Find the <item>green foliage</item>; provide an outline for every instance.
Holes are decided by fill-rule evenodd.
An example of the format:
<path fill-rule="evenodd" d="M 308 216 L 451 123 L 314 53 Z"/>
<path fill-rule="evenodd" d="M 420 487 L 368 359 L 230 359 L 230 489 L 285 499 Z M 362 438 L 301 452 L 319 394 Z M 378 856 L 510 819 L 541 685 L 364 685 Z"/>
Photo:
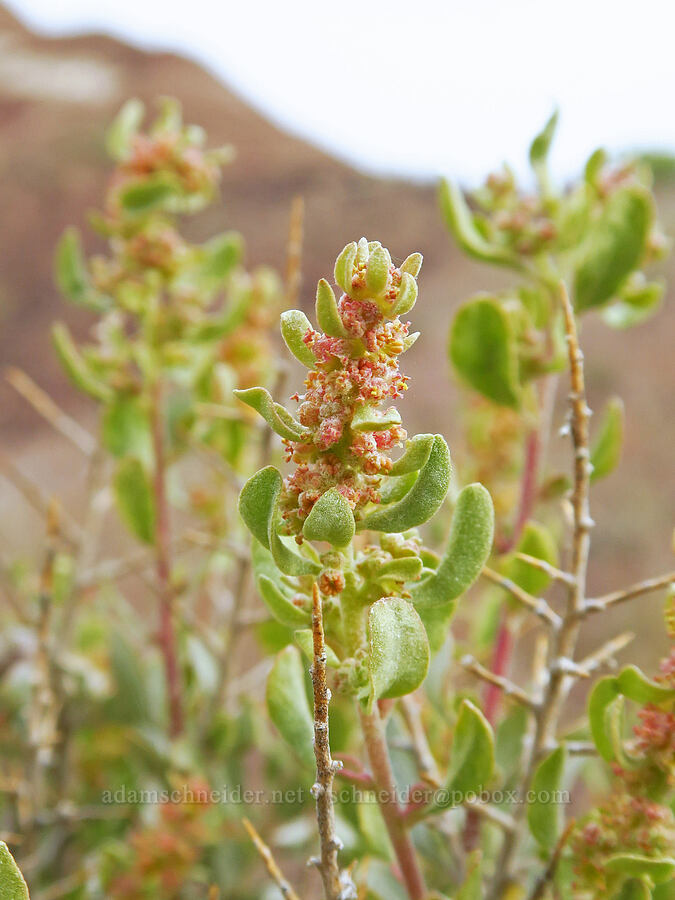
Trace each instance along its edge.
<path fill-rule="evenodd" d="M 355 534 L 355 525 L 354 518 L 351 508 L 346 500 L 334 487 L 323 494 L 314 505 L 303 526 L 303 534 L 308 540 L 319 541 L 326 541 L 336 547 L 343 548 L 350 544 Z"/>
<path fill-rule="evenodd" d="M 383 598 L 374 603 L 370 609 L 368 622 L 369 632 L 369 666 L 372 689 L 370 705 L 374 700 L 404 696 L 418 688 L 425 678 L 429 664 L 429 645 L 424 627 L 418 614 L 410 603 L 400 598 Z"/>
<path fill-rule="evenodd" d="M 156 512 L 154 495 L 149 476 L 140 460 L 130 456 L 125 458 L 118 464 L 114 478 L 114 489 L 116 502 L 121 516 L 127 526 L 138 539 L 147 544 L 151 544 L 155 542 Z"/>
<path fill-rule="evenodd" d="M 464 304 L 454 318 L 450 336 L 449 350 L 451 361 L 462 378 L 482 395 L 496 403 L 516 409 L 520 404 L 520 387 L 518 377 L 518 359 L 515 335 L 509 316 L 494 298 L 485 296 L 473 299 Z"/>
<path fill-rule="evenodd" d="M 300 440 L 307 434 L 306 430 L 297 422 L 293 418 L 281 404 L 275 402 L 267 390 L 260 387 L 241 390 L 235 390 L 234 395 L 240 400 L 258 412 L 272 429 L 283 438 L 290 440 Z"/>
<path fill-rule="evenodd" d="M 314 754 L 312 749 L 313 735 L 313 720 L 305 690 L 304 673 L 300 652 L 296 647 L 288 646 L 278 654 L 267 681 L 266 699 L 269 716 L 283 738 L 298 756 L 304 766 L 314 768 Z"/>
<path fill-rule="evenodd" d="M 449 771 L 446 779 L 443 801 L 436 805 L 441 809 L 453 805 L 459 805 L 468 796 L 480 794 L 489 784 L 494 768 L 494 740 L 491 727 L 479 709 L 468 700 L 463 700 L 455 727 Z"/>
<path fill-rule="evenodd" d="M 591 463 L 592 467 L 591 480 L 595 481 L 605 477 L 613 472 L 619 464 L 622 449 L 624 432 L 624 406 L 620 398 L 614 397 L 606 405 L 591 452 Z"/>
<path fill-rule="evenodd" d="M 559 798 L 566 760 L 566 747 L 561 745 L 544 759 L 537 767 L 532 783 L 532 792 L 535 798 L 529 802 L 527 812 L 528 825 L 532 835 L 543 850 L 552 851 L 560 835 L 561 805 Z"/>
<path fill-rule="evenodd" d="M 0 900 L 29 900 L 29 893 L 26 883 L 20 870 L 13 858 L 6 844 L 0 840 Z"/>
<path fill-rule="evenodd" d="M 300 363 L 309 369 L 315 368 L 316 358 L 303 339 L 311 328 L 311 324 L 305 314 L 298 310 L 289 310 L 281 314 L 281 332 L 287 347 Z"/>

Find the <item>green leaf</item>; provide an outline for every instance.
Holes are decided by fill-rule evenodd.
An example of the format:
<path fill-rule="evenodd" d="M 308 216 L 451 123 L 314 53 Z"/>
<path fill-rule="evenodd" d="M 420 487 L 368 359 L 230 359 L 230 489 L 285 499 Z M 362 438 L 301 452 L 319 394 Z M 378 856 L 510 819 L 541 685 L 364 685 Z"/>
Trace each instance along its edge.
<path fill-rule="evenodd" d="M 316 368 L 316 358 L 313 352 L 304 341 L 305 336 L 312 328 L 310 321 L 301 310 L 289 310 L 281 314 L 281 332 L 285 343 L 290 351 L 300 363 L 310 370 Z"/>
<path fill-rule="evenodd" d="M 354 241 L 345 246 L 337 258 L 334 271 L 335 282 L 340 286 L 345 293 L 350 294 L 352 289 L 352 281 L 354 265 L 357 253 L 357 245 Z"/>
<path fill-rule="evenodd" d="M 386 430 L 392 426 L 401 424 L 401 417 L 399 412 L 392 406 L 384 412 L 380 412 L 376 409 L 368 404 L 363 404 L 356 409 L 352 419 L 351 426 L 354 430 L 362 432 L 377 432 Z"/>
<path fill-rule="evenodd" d="M 399 268 L 402 273 L 408 273 L 415 279 L 417 278 L 421 269 L 423 262 L 423 258 L 422 254 L 418 252 L 414 252 L 406 258 Z"/>
<path fill-rule="evenodd" d="M 313 541 L 326 541 L 336 547 L 341 548 L 348 546 L 351 542 L 355 533 L 355 523 L 352 510 L 348 502 L 336 488 L 332 488 L 327 491 L 316 501 L 304 523 L 303 530 L 304 537 Z"/>
<path fill-rule="evenodd" d="M 416 580 L 421 575 L 423 567 L 422 560 L 418 557 L 412 556 L 394 559 L 387 562 L 380 566 L 376 571 L 374 577 L 377 581 L 390 580 L 405 582 Z"/>
<path fill-rule="evenodd" d="M 369 292 L 372 296 L 376 296 L 382 293 L 386 288 L 389 277 L 389 269 L 391 265 L 391 257 L 388 250 L 380 245 L 375 247 L 370 253 L 366 269 L 366 286 Z"/>
<path fill-rule="evenodd" d="M 574 290 L 575 306 L 579 312 L 603 305 L 616 295 L 629 275 L 638 267 L 643 256 L 653 220 L 653 207 L 649 192 L 638 186 L 629 186 L 610 195 L 600 216 L 593 225 L 582 250 L 581 259 L 576 270 Z"/>
<path fill-rule="evenodd" d="M 118 631 L 113 631 L 109 643 L 110 667 L 115 686 L 113 708 L 115 715 L 122 721 L 128 723 L 147 723 L 153 719 L 153 709 L 148 688 L 147 674 L 142 665 L 140 656 Z"/>
<path fill-rule="evenodd" d="M 276 530 L 276 523 L 271 523 L 269 535 L 270 549 L 277 566 L 284 574 L 295 577 L 306 575 L 317 575 L 321 570 L 321 566 L 312 560 L 298 554 L 293 549 L 296 545 L 294 538 L 279 535 Z"/>
<path fill-rule="evenodd" d="M 526 523 L 517 546 L 517 551 L 549 563 L 554 566 L 558 566 L 558 552 L 556 544 L 550 532 L 541 524 L 531 520 Z M 509 556 L 502 568 L 503 574 L 509 578 L 534 597 L 541 597 L 548 587 L 551 580 L 550 576 L 526 562 Z"/>
<path fill-rule="evenodd" d="M 144 105 L 138 98 L 132 98 L 124 103 L 108 130 L 106 136 L 106 148 L 111 157 L 115 160 L 120 161 L 128 157 L 132 149 L 133 141 L 142 123 L 145 111 Z"/>
<path fill-rule="evenodd" d="M 474 859 L 471 864 L 469 872 L 455 896 L 455 900 L 483 900 L 482 872 L 480 862 L 480 853 L 477 852 Z"/>
<path fill-rule="evenodd" d="M 29 900 L 29 894 L 27 885 L 19 868 L 11 854 L 5 842 L 0 841 L 0 900 Z"/>
<path fill-rule="evenodd" d="M 534 171 L 538 174 L 542 168 L 546 166 L 551 145 L 557 128 L 559 113 L 555 110 L 540 133 L 533 140 L 529 150 L 529 159 Z"/>
<path fill-rule="evenodd" d="M 290 644 L 278 654 L 267 681 L 266 696 L 267 707 L 270 718 L 285 741 L 296 753 L 304 765 L 312 770 L 315 766 L 315 761 L 313 749 L 313 718 L 305 689 L 305 677 L 300 651 Z"/>
<path fill-rule="evenodd" d="M 650 282 L 635 288 L 624 288 L 619 299 L 601 311 L 603 319 L 609 326 L 619 329 L 624 329 L 632 327 L 646 321 L 657 312 L 661 305 L 665 292 L 665 285 L 661 282 Z"/>
<path fill-rule="evenodd" d="M 392 476 L 402 476 L 420 470 L 426 463 L 429 457 L 434 441 L 434 434 L 419 434 L 406 442 L 406 448 L 404 453 L 393 465 L 389 473 Z"/>
<path fill-rule="evenodd" d="M 590 460 L 592 466 L 591 481 L 596 481 L 612 473 L 620 461 L 624 435 L 624 404 L 620 398 L 614 397 L 608 402 L 603 414 L 595 440 L 592 447 Z"/>
<path fill-rule="evenodd" d="M 527 708 L 519 704 L 515 704 L 500 720 L 496 733 L 496 763 L 502 774 L 504 781 L 510 779 L 519 769 L 522 760 L 524 743 L 527 733 L 530 720 L 530 714 Z"/>
<path fill-rule="evenodd" d="M 153 455 L 151 430 L 148 418 L 138 397 L 131 394 L 116 394 L 111 403 L 107 404 L 102 417 L 102 441 L 107 450 L 116 457 L 135 456 L 147 464 L 152 462 Z"/>
<path fill-rule="evenodd" d="M 450 358 L 459 376 L 481 394 L 497 404 L 517 409 L 520 404 L 521 389 L 518 377 L 518 356 L 516 339 L 509 316 L 495 298 L 482 296 L 468 301 L 459 309 L 451 326 L 449 349 Z"/>
<path fill-rule="evenodd" d="M 396 502 L 402 499 L 411 489 L 418 477 L 418 473 L 413 471 L 408 474 L 396 477 L 386 477 L 382 482 L 379 491 L 381 504 L 383 505 Z"/>
<path fill-rule="evenodd" d="M 364 799 L 357 803 L 356 810 L 359 830 L 364 839 L 368 854 L 391 862 L 394 857 L 393 851 L 386 827 L 376 799 L 373 794 L 367 794 Z"/>
<path fill-rule="evenodd" d="M 97 400 L 106 402 L 112 398 L 113 392 L 109 386 L 98 380 L 96 376 L 80 353 L 71 336 L 69 331 L 63 323 L 57 323 L 53 326 L 52 333 L 53 342 L 59 359 L 71 381 L 82 391 Z"/>
<path fill-rule="evenodd" d="M 612 874 L 618 874 L 633 878 L 645 877 L 655 884 L 667 882 L 675 873 L 675 859 L 669 857 L 659 858 L 651 858 L 635 854 L 623 853 L 609 858 L 604 865 L 606 871 Z"/>
<path fill-rule="evenodd" d="M 412 488 L 402 499 L 390 506 L 371 513 L 358 523 L 357 530 L 370 530 L 388 533 L 402 533 L 429 520 L 440 507 L 446 495 L 449 485 L 451 470 L 450 454 L 444 439 L 440 435 L 436 435 L 428 458 Z"/>
<path fill-rule="evenodd" d="M 320 328 L 327 335 L 339 338 L 343 338 L 347 336 L 347 332 L 342 322 L 333 290 L 325 279 L 321 279 L 318 283 L 316 295 L 316 318 Z"/>
<path fill-rule="evenodd" d="M 118 196 L 120 204 L 126 212 L 139 215 L 146 214 L 166 206 L 168 200 L 172 199 L 178 195 L 176 183 L 171 179 L 162 173 L 158 173 L 132 182 L 121 189 Z"/>
<path fill-rule="evenodd" d="M 296 630 L 294 634 L 294 638 L 305 657 L 311 662 L 314 658 L 313 639 L 313 633 L 310 628 Z M 334 650 L 330 646 L 326 645 L 326 666 L 334 668 L 339 667 L 340 661 Z"/>
<path fill-rule="evenodd" d="M 608 676 L 598 680 L 589 694 L 588 706 L 589 724 L 593 741 L 601 757 L 608 762 L 612 762 L 614 758 L 614 744 L 609 734 L 608 723 L 608 711 L 610 706 L 619 696 L 618 686 L 615 677 Z"/>
<path fill-rule="evenodd" d="M 242 390 L 234 390 L 233 394 L 240 400 L 258 412 L 271 428 L 284 439 L 292 441 L 299 441 L 308 436 L 309 431 L 292 417 L 290 413 L 280 404 L 275 402 L 268 391 L 261 386 Z"/>
<path fill-rule="evenodd" d="M 417 300 L 418 294 L 418 287 L 414 277 L 410 273 L 404 272 L 402 278 L 397 294 L 396 298 L 390 312 L 391 317 L 405 315 L 412 310 Z"/>
<path fill-rule="evenodd" d="M 416 607 L 426 630 L 432 656 L 438 653 L 444 645 L 449 632 L 450 624 L 455 611 L 455 603 L 451 601 L 447 604 L 436 606 L 428 606 L 420 605 Z"/>
<path fill-rule="evenodd" d="M 453 514 L 450 534 L 446 550 L 436 571 L 411 587 L 410 591 L 415 605 L 421 608 L 432 608 L 450 603 L 467 590 L 479 575 L 491 551 L 494 531 L 494 514 L 492 501 L 489 493 L 479 482 L 467 486 L 459 493 Z"/>
<path fill-rule="evenodd" d="M 675 700 L 675 688 L 668 688 L 650 680 L 634 665 L 630 665 L 622 670 L 615 679 L 619 692 L 628 699 L 640 704 L 646 704 L 651 703 L 658 704 Z"/>
<path fill-rule="evenodd" d="M 542 761 L 536 769 L 532 783 L 532 791 L 535 799 L 529 802 L 527 816 L 530 832 L 543 850 L 550 851 L 554 848 L 559 836 L 561 816 L 560 805 L 556 800 L 556 795 L 560 790 L 566 759 L 566 748 L 562 744 Z"/>
<path fill-rule="evenodd" d="M 282 485 L 282 476 L 274 466 L 267 466 L 254 474 L 245 484 L 240 493 L 238 506 L 240 515 L 251 533 L 261 544 L 269 550 L 269 528 L 277 501 Z"/>
<path fill-rule="evenodd" d="M 424 627 L 418 614 L 410 603 L 400 598 L 382 598 L 372 605 L 369 611 L 368 622 L 370 655 L 368 659 L 372 686 L 371 703 L 376 699 L 398 697 L 412 692 L 424 681 L 429 665 L 429 645 Z"/>
<path fill-rule="evenodd" d="M 454 733 L 448 774 L 445 785 L 445 797 L 436 807 L 441 809 L 461 804 L 471 794 L 478 794 L 485 789 L 491 778 L 494 770 L 494 740 L 491 727 L 480 710 L 466 698 L 462 702 Z"/>
<path fill-rule="evenodd" d="M 127 457 L 118 464 L 114 477 L 114 493 L 119 512 L 126 525 L 138 539 L 149 545 L 155 542 L 156 513 L 154 497 L 150 480 L 140 460 L 134 457 Z"/>
<path fill-rule="evenodd" d="M 92 286 L 81 243 L 79 232 L 73 228 L 69 228 L 64 233 L 57 246 L 55 257 L 55 281 L 62 294 L 74 304 L 99 312 L 106 310 L 110 305 L 110 300 L 97 292 Z"/>
<path fill-rule="evenodd" d="M 211 238 L 202 248 L 203 256 L 200 275 L 205 281 L 216 286 L 221 284 L 231 273 L 240 261 L 243 253 L 243 241 L 241 235 L 234 231 L 229 231 Z"/>
<path fill-rule="evenodd" d="M 439 197 L 441 211 L 447 226 L 462 249 L 470 256 L 485 262 L 517 268 L 519 267 L 517 259 L 506 250 L 487 241 L 475 225 L 472 213 L 460 189 L 447 179 L 442 179 L 440 184 Z"/>
<path fill-rule="evenodd" d="M 311 617 L 309 611 L 296 606 L 290 597 L 286 596 L 274 581 L 265 575 L 260 575 L 257 579 L 257 584 L 260 595 L 268 609 L 277 621 L 290 628 L 296 628 L 303 625 L 307 625 Z"/>

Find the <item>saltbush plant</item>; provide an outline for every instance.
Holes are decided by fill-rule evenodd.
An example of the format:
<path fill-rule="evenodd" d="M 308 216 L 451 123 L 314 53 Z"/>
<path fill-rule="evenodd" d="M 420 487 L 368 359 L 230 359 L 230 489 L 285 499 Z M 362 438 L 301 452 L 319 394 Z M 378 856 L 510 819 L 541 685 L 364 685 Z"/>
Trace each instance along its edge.
<path fill-rule="evenodd" d="M 399 364 L 419 336 L 411 330 L 423 257 L 415 251 L 398 265 L 381 243 L 363 238 L 346 246 L 316 290 L 314 322 L 297 308 L 299 218 L 294 210 L 286 287 L 270 269 L 245 270 L 242 239 L 232 231 L 196 244 L 184 238 L 180 220 L 214 202 L 227 151 L 207 151 L 202 130 L 184 125 L 177 105 L 167 101 L 149 131 L 142 131 L 143 108 L 134 100 L 123 108 L 107 138 L 116 166 L 96 228 L 107 244 L 106 254 L 86 258 L 78 233 L 67 231 L 56 252 L 56 281 L 68 298 L 96 315 L 92 342 L 79 344 L 62 324 L 54 329 L 55 346 L 70 378 L 100 409 L 99 439 L 65 414 L 21 372 L 9 372 L 10 382 L 87 458 L 89 500 L 82 524 L 10 467 L 4 471 L 45 518 L 45 550 L 38 566 L 3 565 L 3 592 L 8 598 L 0 702 L 5 717 L 2 831 L 36 897 L 229 898 L 326 896 L 327 900 L 617 898 L 672 898 L 675 882 L 675 651 L 648 673 L 614 662 L 632 637 L 620 633 L 580 659 L 576 646 L 585 623 L 622 603 L 669 589 L 672 571 L 594 598 L 587 590 L 593 484 L 618 466 L 625 415 L 619 398 L 609 398 L 598 426 L 591 426 L 579 333 L 583 315 L 598 314 L 613 328 L 638 325 L 659 308 L 664 286 L 643 274 L 667 249 L 658 226 L 647 168 L 593 154 L 579 183 L 558 189 L 547 168 L 556 115 L 530 147 L 535 189 L 528 193 L 506 169 L 468 198 L 447 181 L 440 188 L 441 212 L 461 249 L 509 275 L 507 289 L 466 299 L 451 321 L 448 358 L 463 388 L 465 449 L 455 472 L 442 434 L 407 434 L 395 402 L 411 387 Z M 101 556 L 98 535 L 110 501 L 129 534 L 117 557 Z M 6 845 L 0 843 L 0 896 L 24 900 L 29 890 Z M 307 376 L 288 408 L 279 402 L 289 363 L 303 365 Z M 572 446 L 569 473 L 550 467 L 545 449 L 568 436 Z M 587 716 L 569 720 L 570 691 L 588 684 Z M 566 419 L 558 436 L 556 393 L 561 382 L 569 385 Z M 278 355 L 269 328 L 279 314 L 285 352 Z M 675 640 L 673 597 L 666 602 L 666 628 Z"/>

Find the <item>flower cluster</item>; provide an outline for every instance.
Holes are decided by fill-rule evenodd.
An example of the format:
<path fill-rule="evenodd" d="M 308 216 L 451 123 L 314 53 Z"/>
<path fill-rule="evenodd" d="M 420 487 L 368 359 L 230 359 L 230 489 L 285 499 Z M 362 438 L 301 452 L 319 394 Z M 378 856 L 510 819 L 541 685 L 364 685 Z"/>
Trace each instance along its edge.
<path fill-rule="evenodd" d="M 298 420 L 305 430 L 301 440 L 285 440 L 289 461 L 295 462 L 295 470 L 285 479 L 281 504 L 282 514 L 291 533 L 298 534 L 317 500 L 329 489 L 336 488 L 347 501 L 356 516 L 367 504 L 379 502 L 381 477 L 391 470 L 390 449 L 403 444 L 407 436 L 393 405 L 381 413 L 377 408 L 389 400 L 400 398 L 407 389 L 408 378 L 400 372 L 398 357 L 409 347 L 416 336 L 409 333 L 409 323 L 399 320 L 401 289 L 417 294 L 414 279 L 421 265 L 421 255 L 413 254 L 398 269 L 378 242 L 369 243 L 364 239 L 346 248 L 353 260 L 350 271 L 340 279 L 344 292 L 337 302 L 326 281 L 319 282 L 319 321 L 327 319 L 331 333 L 322 333 L 308 327 L 301 339 L 314 358 L 314 367 L 307 375 L 304 393 L 293 395 L 298 404 Z M 369 274 L 374 270 L 372 261 L 383 266 L 376 282 Z M 344 254 L 344 250 L 336 266 L 336 275 Z"/>

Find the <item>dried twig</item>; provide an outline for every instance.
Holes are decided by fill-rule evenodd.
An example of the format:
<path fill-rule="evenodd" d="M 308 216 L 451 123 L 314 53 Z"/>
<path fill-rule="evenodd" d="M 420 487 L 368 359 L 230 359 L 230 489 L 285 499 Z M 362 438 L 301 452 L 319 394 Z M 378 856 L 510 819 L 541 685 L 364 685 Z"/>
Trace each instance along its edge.
<path fill-rule="evenodd" d="M 400 698 L 400 705 L 406 725 L 412 741 L 412 748 L 416 758 L 420 778 L 425 782 L 436 787 L 442 783 L 441 775 L 430 748 L 421 718 L 419 705 L 414 695 L 408 695 Z"/>
<path fill-rule="evenodd" d="M 509 679 L 495 674 L 481 664 L 472 655 L 465 655 L 460 662 L 462 666 L 468 671 L 487 682 L 494 685 L 501 690 L 505 694 L 530 709 L 535 710 L 538 708 L 537 702 L 525 691 Z"/>
<path fill-rule="evenodd" d="M 560 618 L 543 598 L 535 598 L 524 590 L 512 580 L 485 566 L 481 573 L 486 578 L 506 591 L 523 605 L 540 618 L 554 628 L 558 628 L 561 623 Z"/>
<path fill-rule="evenodd" d="M 299 900 L 299 897 L 295 891 L 283 875 L 273 856 L 272 852 L 263 840 L 253 825 L 247 818 L 243 818 L 242 822 L 253 844 L 264 862 L 270 876 L 278 886 L 284 900 Z"/>
<path fill-rule="evenodd" d="M 314 704 L 314 751 L 316 762 L 316 781 L 311 790 L 315 798 L 320 844 L 320 857 L 315 860 L 323 882 L 326 900 L 343 900 L 350 895 L 345 892 L 346 885 L 341 874 L 338 861 L 338 852 L 342 845 L 336 834 L 333 798 L 333 783 L 336 772 L 341 767 L 341 763 L 334 762 L 331 756 L 329 738 L 329 709 L 330 693 L 326 678 L 326 650 L 323 626 L 321 598 L 318 586 L 314 583 L 313 590 L 312 619 L 313 645 L 313 662 L 311 670 Z"/>
<path fill-rule="evenodd" d="M 587 600 L 584 611 L 588 614 L 602 612 L 611 607 L 645 594 L 666 588 L 675 582 L 675 570 L 662 575 L 647 579 L 630 586 L 625 589 L 616 591 L 600 597 Z"/>
<path fill-rule="evenodd" d="M 587 677 L 604 666 L 613 662 L 615 655 L 631 643 L 635 636 L 633 632 L 625 632 L 608 641 L 598 649 L 581 660 L 578 665 Z"/>
<path fill-rule="evenodd" d="M 7 381 L 53 428 L 65 437 L 79 450 L 86 456 L 92 456 L 97 448 L 97 440 L 74 419 L 62 410 L 47 393 L 38 386 L 28 374 L 17 368 L 9 366 L 5 371 L 5 376 Z"/>
<path fill-rule="evenodd" d="M 530 566 L 543 572 L 551 578 L 569 585 L 573 584 L 574 580 L 574 576 L 554 566 L 546 561 L 522 552 L 516 552 L 513 556 L 517 559 L 524 562 Z"/>

